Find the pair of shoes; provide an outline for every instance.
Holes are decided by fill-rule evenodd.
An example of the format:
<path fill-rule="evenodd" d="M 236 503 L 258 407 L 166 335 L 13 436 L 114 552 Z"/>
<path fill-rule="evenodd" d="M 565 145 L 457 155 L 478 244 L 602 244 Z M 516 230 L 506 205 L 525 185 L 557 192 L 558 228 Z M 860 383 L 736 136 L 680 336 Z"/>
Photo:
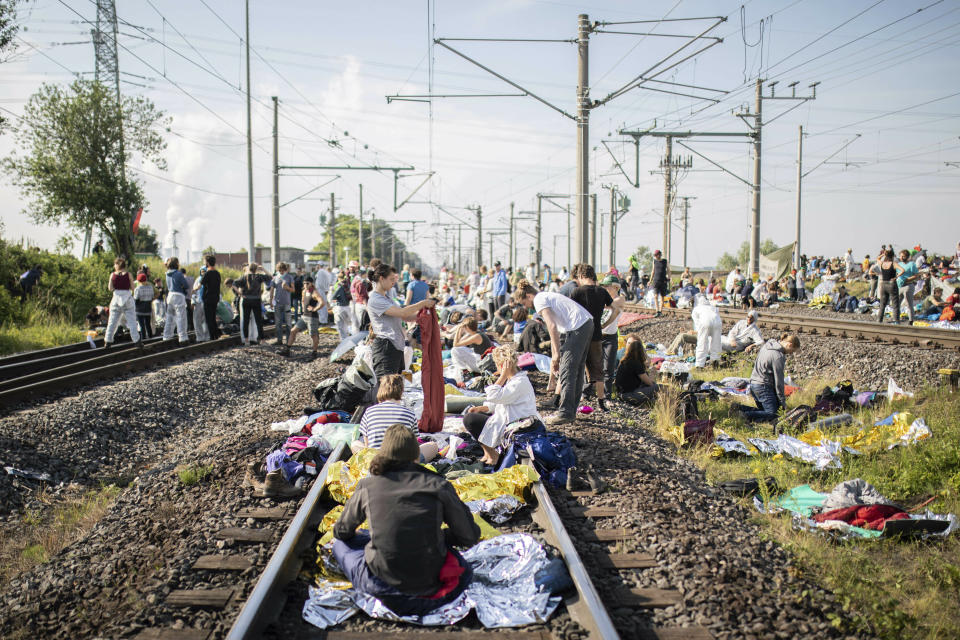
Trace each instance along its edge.
<path fill-rule="evenodd" d="M 262 492 L 264 485 L 263 481 L 258 478 L 259 473 L 258 464 L 254 462 L 249 462 L 246 466 L 245 476 L 241 484 L 244 487 L 252 487 L 258 492 Z"/>
<path fill-rule="evenodd" d="M 609 406 L 607 405 L 606 398 L 600 398 L 597 403 L 598 405 L 597 410 L 601 411 L 606 412 L 610 410 Z"/>
<path fill-rule="evenodd" d="M 261 489 L 258 493 L 263 497 L 280 498 L 287 498 L 299 496 L 303 493 L 301 489 L 290 485 L 283 477 L 282 473 L 279 469 L 267 473 Z"/>
<path fill-rule="evenodd" d="M 290 347 L 287 345 L 282 345 L 279 351 L 279 354 L 285 356 L 289 356 L 290 354 Z"/>
<path fill-rule="evenodd" d="M 549 425 L 557 425 L 570 424 L 574 422 L 575 418 L 570 416 L 566 416 L 558 412 L 544 419 L 544 424 Z"/>
<path fill-rule="evenodd" d="M 284 346 L 282 339 L 277 339 L 274 343 L 278 346 Z"/>

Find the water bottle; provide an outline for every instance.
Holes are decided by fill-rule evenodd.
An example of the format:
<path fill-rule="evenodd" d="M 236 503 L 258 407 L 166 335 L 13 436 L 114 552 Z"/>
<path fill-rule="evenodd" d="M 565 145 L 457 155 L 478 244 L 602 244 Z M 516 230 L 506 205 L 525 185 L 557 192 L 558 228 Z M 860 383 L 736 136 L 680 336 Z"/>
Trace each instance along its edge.
<path fill-rule="evenodd" d="M 844 413 L 824 418 L 808 424 L 808 430 L 814 430 L 828 427 L 845 425 L 853 422 L 853 416 L 848 413 Z"/>

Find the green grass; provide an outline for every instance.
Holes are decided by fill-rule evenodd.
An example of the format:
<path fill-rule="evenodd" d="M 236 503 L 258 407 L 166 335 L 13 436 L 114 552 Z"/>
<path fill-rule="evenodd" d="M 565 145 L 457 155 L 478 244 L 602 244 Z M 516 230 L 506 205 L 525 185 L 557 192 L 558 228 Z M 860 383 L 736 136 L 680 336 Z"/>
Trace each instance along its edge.
<path fill-rule="evenodd" d="M 181 483 L 186 486 L 192 486 L 197 484 L 212 473 L 212 466 L 205 465 L 191 464 L 190 466 L 178 470 L 178 477 Z"/>
<path fill-rule="evenodd" d="M 21 352 L 58 346 L 83 341 L 85 337 L 85 331 L 80 325 L 72 323 L 61 317 L 53 317 L 33 307 L 27 314 L 27 320 L 23 322 L 6 322 L 0 325 L 0 355 L 4 355 Z"/>
<path fill-rule="evenodd" d="M 761 527 L 762 534 L 790 549 L 796 557 L 801 573 L 835 592 L 849 615 L 833 623 L 846 631 L 868 630 L 884 638 L 932 639 L 954 638 L 960 625 L 960 537 L 956 534 L 946 539 L 932 538 L 927 541 L 868 540 L 834 543 L 822 536 L 793 530 L 788 516 L 755 514 L 754 519 Z M 856 420 L 866 427 L 898 410 L 923 418 L 932 431 L 932 437 L 910 446 L 876 450 L 861 456 L 842 455 L 842 469 L 817 471 L 813 466 L 790 458 L 716 456 L 712 447 L 682 447 L 679 452 L 703 468 L 710 483 L 739 478 L 772 476 L 785 490 L 805 483 L 820 491 L 828 491 L 840 482 L 859 477 L 871 483 L 884 495 L 908 508 L 934 498 L 928 507 L 935 512 L 960 514 L 960 396 L 933 388 L 917 391 L 916 397 L 853 413 Z M 700 415 L 718 420 L 717 427 L 744 441 L 749 437 L 775 437 L 772 425 L 748 425 L 732 408 L 732 400 L 722 398 L 716 402 L 701 402 Z M 652 409 L 653 428 L 673 443 L 681 443 L 673 415 L 676 392 Z M 823 371 L 824 379 L 809 381 L 788 399 L 788 408 L 809 403 L 823 387 L 840 379 Z M 698 378 L 719 379 L 728 375 L 749 376 L 748 359 L 742 356 L 726 369 L 693 373 Z M 860 427 L 855 424 L 825 430 L 825 435 L 834 439 L 855 433 Z M 753 512 L 750 501 L 743 502 Z"/>

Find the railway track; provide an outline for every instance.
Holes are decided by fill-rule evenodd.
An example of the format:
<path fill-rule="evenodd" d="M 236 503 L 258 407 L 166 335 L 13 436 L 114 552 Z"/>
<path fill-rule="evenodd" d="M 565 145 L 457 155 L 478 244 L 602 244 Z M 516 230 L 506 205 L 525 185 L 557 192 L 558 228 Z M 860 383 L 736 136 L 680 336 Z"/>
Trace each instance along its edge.
<path fill-rule="evenodd" d="M 129 373 L 152 368 L 156 366 L 238 346 L 241 342 L 239 334 L 215 340 L 181 345 L 174 340 L 166 341 L 156 338 L 145 341 L 143 350 L 131 343 L 119 344 L 108 350 L 91 348 L 87 342 L 11 356 L 0 360 L 0 408 L 47 394 Z M 273 326 L 264 327 L 264 339 L 271 338 L 276 330 Z"/>
<path fill-rule="evenodd" d="M 800 334 L 823 337 L 833 337 L 869 343 L 897 344 L 922 348 L 960 351 L 960 332 L 935 328 L 894 325 L 816 317 L 772 311 L 760 314 L 759 325 L 766 328 L 778 330 L 787 330 Z M 720 307 L 719 312 L 724 321 L 734 322 L 745 317 L 745 311 Z M 676 316 L 689 317 L 690 310 L 664 307 L 663 313 Z M 649 313 L 651 309 L 635 304 L 628 304 L 625 308 L 629 312 Z"/>
<path fill-rule="evenodd" d="M 236 610 L 232 625 L 224 637 L 228 640 L 250 640 L 278 633 L 272 626 L 284 610 L 300 612 L 300 603 L 286 604 L 290 584 L 297 579 L 304 562 L 304 552 L 315 544 L 318 522 L 334 503 L 322 498 L 323 485 L 333 463 L 350 457 L 349 449 L 340 444 L 333 452 L 317 476 L 298 510 L 291 516 L 283 507 L 246 509 L 236 514 L 238 519 L 247 519 L 248 527 L 226 527 L 215 536 L 238 543 L 271 543 L 278 533 L 266 526 L 248 526 L 254 520 L 261 522 L 289 518 L 284 532 L 244 601 L 236 597 L 242 589 L 226 587 L 208 589 L 171 591 L 165 605 L 172 608 L 199 608 L 221 610 L 229 617 Z M 558 511 L 547 488 L 539 482 L 532 487 L 536 504 L 531 517 L 543 530 L 541 538 L 559 550 L 574 582 L 574 592 L 565 599 L 567 611 L 592 639 L 615 640 L 620 636 L 606 608 L 610 605 L 618 607 L 652 608 L 672 606 L 682 602 L 680 592 L 661 589 L 627 589 L 612 600 L 601 598 L 590 577 L 605 571 L 634 571 L 656 566 L 656 561 L 645 553 L 612 553 L 609 547 L 636 536 L 628 529 L 603 528 L 602 522 L 619 514 L 615 508 L 581 506 Z M 250 568 L 250 561 L 234 545 L 234 553 L 202 555 L 192 565 L 192 570 L 224 573 L 243 572 Z M 138 634 L 138 640 L 214 640 L 213 629 L 145 628 Z M 365 638 L 422 638 L 425 630 L 384 632 L 327 631 L 324 637 L 314 628 L 312 637 L 323 637 L 329 640 L 359 640 Z M 651 629 L 646 638 L 664 640 L 678 638 L 704 640 L 712 637 L 706 629 L 699 627 Z M 565 523 L 574 524 L 574 530 L 582 530 L 584 522 L 594 525 L 575 542 L 605 546 L 607 552 L 581 558 Z M 460 631 L 455 628 L 429 630 L 429 637 L 447 640 L 463 640 L 481 636 L 481 632 Z M 498 630 L 501 636 L 519 640 L 548 640 L 553 637 L 548 631 L 525 631 L 521 629 Z M 574 496 L 589 499 L 593 492 L 575 492 Z"/>

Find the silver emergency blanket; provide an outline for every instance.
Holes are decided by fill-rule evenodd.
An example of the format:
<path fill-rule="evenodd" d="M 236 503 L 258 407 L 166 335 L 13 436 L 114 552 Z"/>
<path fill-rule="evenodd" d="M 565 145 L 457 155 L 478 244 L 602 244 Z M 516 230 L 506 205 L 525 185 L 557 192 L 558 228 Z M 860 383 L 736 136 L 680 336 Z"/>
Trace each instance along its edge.
<path fill-rule="evenodd" d="M 836 485 L 826 497 L 822 506 L 824 512 L 856 505 L 867 505 L 871 504 L 892 505 L 896 504 L 886 498 L 873 486 L 859 477 Z"/>
<path fill-rule="evenodd" d="M 462 554 L 475 573 L 471 582 L 458 598 L 424 616 L 399 616 L 374 597 L 358 593 L 354 588 L 336 590 L 330 582 L 322 582 L 315 588 L 309 588 L 309 598 L 303 607 L 303 619 L 322 629 L 346 620 L 358 610 L 363 610 L 370 617 L 427 626 L 452 625 L 463 619 L 475 608 L 479 621 L 487 628 L 514 627 L 546 621 L 561 602 L 561 598 L 539 590 L 535 581 L 536 573 L 549 564 L 549 558 L 538 542 L 528 534 L 517 533 L 503 535 L 481 542 Z"/>
<path fill-rule="evenodd" d="M 750 456 L 753 454 L 744 443 L 730 436 L 726 433 L 717 429 L 715 432 L 715 444 L 728 453 L 738 453 Z"/>
<path fill-rule="evenodd" d="M 478 513 L 485 516 L 495 524 L 501 524 L 509 520 L 523 505 L 517 498 L 511 495 L 503 495 L 496 498 L 481 500 L 476 500 L 465 503 L 471 512 Z"/>
<path fill-rule="evenodd" d="M 776 440 L 753 438 L 748 439 L 749 443 L 756 447 L 762 453 L 775 454 L 779 453 L 811 463 L 818 469 L 835 468 L 841 468 L 841 463 L 839 459 L 839 454 L 842 448 L 840 443 L 823 438 L 820 445 L 812 445 L 790 436 L 781 434 Z"/>

